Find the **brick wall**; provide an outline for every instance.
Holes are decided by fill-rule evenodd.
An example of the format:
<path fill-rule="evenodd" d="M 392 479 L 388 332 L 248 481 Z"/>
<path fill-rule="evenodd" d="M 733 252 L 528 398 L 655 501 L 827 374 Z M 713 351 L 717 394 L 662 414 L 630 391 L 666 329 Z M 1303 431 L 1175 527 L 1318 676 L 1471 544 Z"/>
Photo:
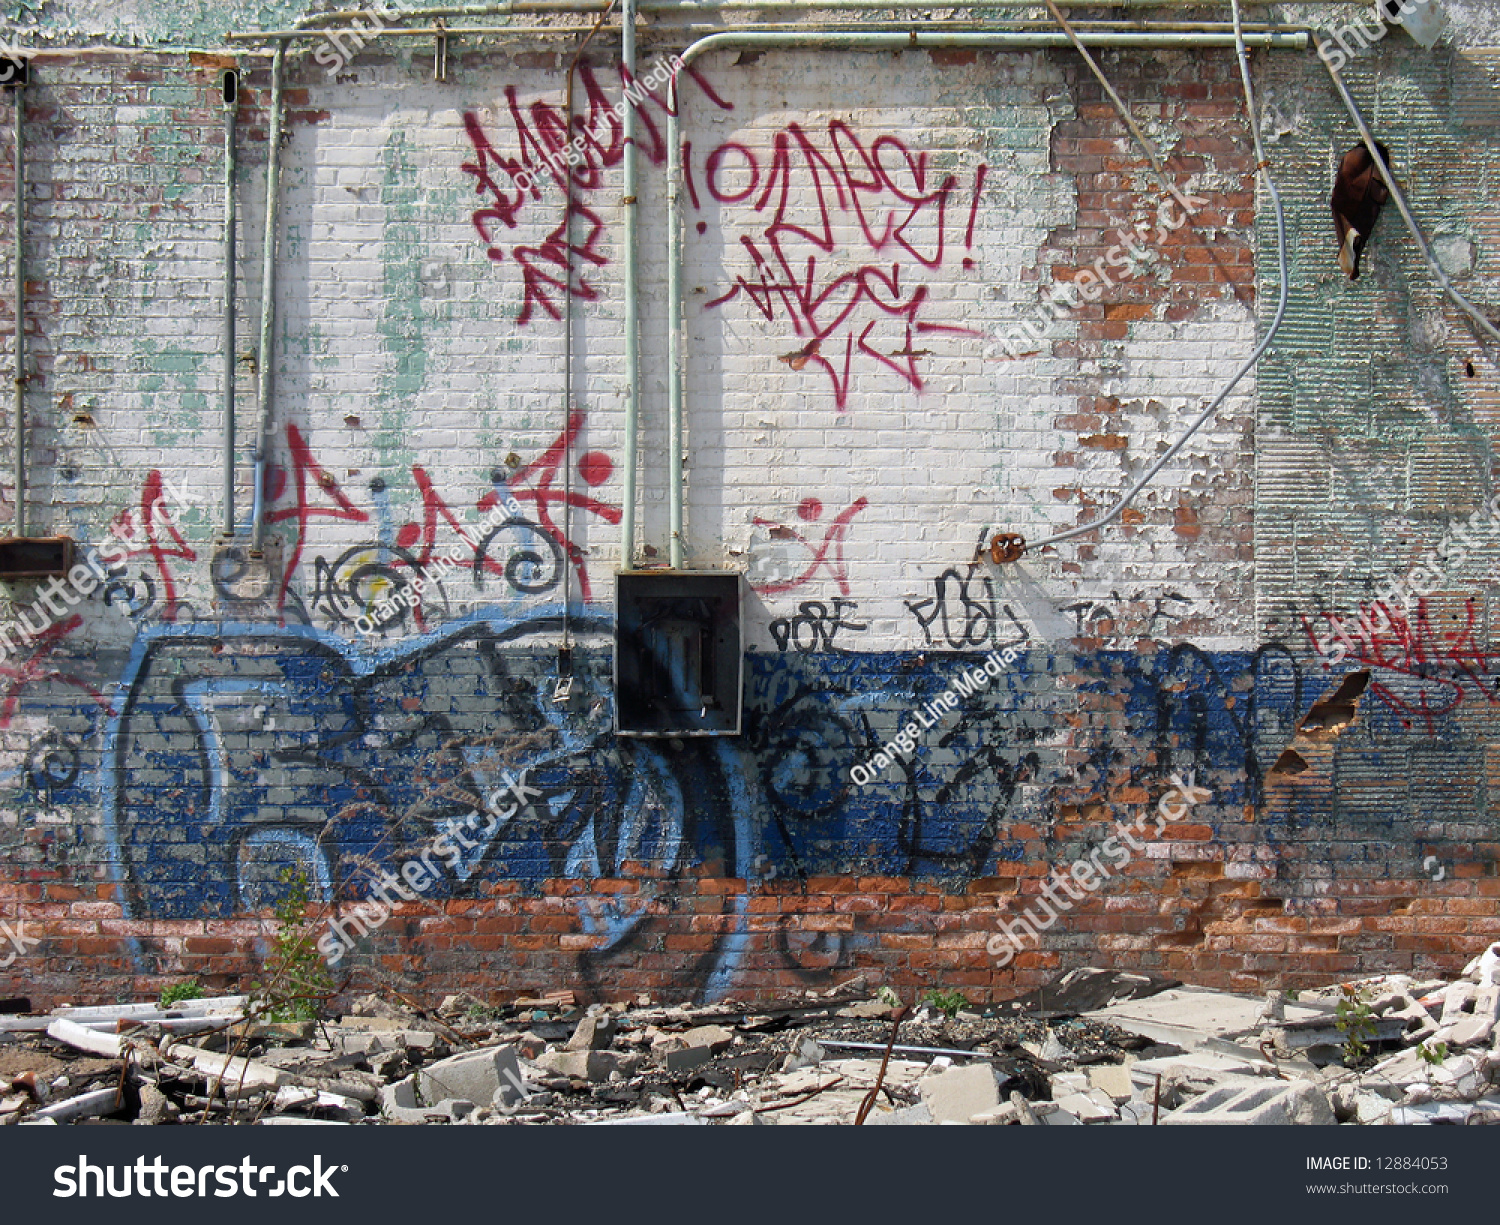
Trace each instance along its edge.
<path fill-rule="evenodd" d="M 108 583 L 3 662 L 0 917 L 44 942 L 0 974 L 0 987 L 44 1000 L 144 993 L 183 975 L 228 988 L 263 956 L 279 869 L 296 864 L 359 938 L 336 966 L 351 986 L 513 993 L 580 982 L 596 993 L 753 994 L 831 983 L 865 969 L 892 983 L 1006 993 L 1079 963 L 1143 966 L 1244 989 L 1390 969 L 1453 969 L 1497 931 L 1488 604 L 1496 552 L 1480 547 L 1400 641 L 1329 670 L 1307 630 L 1358 605 L 1492 491 L 1487 399 L 1496 369 L 1434 292 L 1392 210 L 1382 217 L 1362 280 L 1341 281 L 1326 204 L 1333 156 L 1353 142 L 1312 56 L 1257 54 L 1269 148 L 1293 232 L 1293 304 L 1279 345 L 1114 528 L 998 568 L 975 553 L 999 529 L 1036 539 L 1099 514 L 1180 434 L 1252 349 L 1274 301 L 1274 231 L 1259 199 L 1234 58 L 1224 51 L 1101 55 L 1194 211 L 1184 221 L 1088 71 L 1064 52 L 714 52 L 683 76 L 688 564 L 749 571 L 745 734 L 728 740 L 634 741 L 613 736 L 610 658 L 624 407 L 619 73 L 598 47 L 574 86 L 584 152 L 569 199 L 541 151 L 561 146 L 563 54 L 465 49 L 435 83 L 428 50 L 362 55 L 335 77 L 294 62 L 285 137 L 266 559 L 220 537 L 221 55 L 91 54 L 41 57 L 27 90 L 30 523 L 93 547 L 129 532 L 132 546 Z M 1422 58 L 1392 42 L 1348 71 L 1471 295 L 1496 294 L 1489 184 L 1500 168 L 1472 53 Z M 647 562 L 665 561 L 666 271 L 664 107 L 641 103 L 642 535 Z M 240 114 L 240 354 L 257 344 L 268 72 L 248 58 Z M 1044 886 L 1156 808 L 1188 774 L 1206 798 L 1154 825 L 1097 888 L 1007 955 L 998 924 L 1040 914 Z M 1271 772 L 1315 698 L 1356 665 L 1373 671 L 1353 726 L 1293 776 Z M 863 785 L 849 777 L 986 657 L 996 670 Z M 435 841 L 523 771 L 528 802 L 469 847 Z M 239 363 L 237 521 L 249 511 L 256 371 Z M 371 890 L 425 855 L 438 868 L 386 919 Z M 1099 260 L 1110 278 L 1028 335 L 1017 329 Z M 358 621 L 420 574 L 422 598 L 372 635 Z M 564 634 L 573 647 L 574 693 L 553 699 Z M 1129 268 L 1108 261 L 1123 229 L 1140 249 Z M 518 194 L 507 171 L 525 166 L 539 186 Z M 564 386 L 564 314 L 572 314 L 572 366 Z M 11 620 L 38 596 L 16 584 Z M 490 517 L 508 494 L 523 516 Z"/>

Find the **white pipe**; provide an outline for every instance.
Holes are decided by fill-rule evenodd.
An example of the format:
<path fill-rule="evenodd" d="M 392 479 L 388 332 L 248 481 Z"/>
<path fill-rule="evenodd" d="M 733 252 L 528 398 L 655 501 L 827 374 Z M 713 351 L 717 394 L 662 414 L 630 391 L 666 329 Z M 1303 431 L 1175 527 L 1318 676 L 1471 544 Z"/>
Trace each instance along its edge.
<path fill-rule="evenodd" d="M 639 417 L 639 370 L 637 256 L 638 195 L 634 105 L 627 105 L 622 116 L 623 160 L 623 198 L 624 220 L 622 244 L 626 382 L 626 398 L 623 448 L 622 507 L 620 526 L 620 569 L 633 569 L 637 480 L 637 444 Z M 634 83 L 637 64 L 636 40 L 637 0 L 623 0 L 621 16 L 621 55 L 626 79 Z"/>

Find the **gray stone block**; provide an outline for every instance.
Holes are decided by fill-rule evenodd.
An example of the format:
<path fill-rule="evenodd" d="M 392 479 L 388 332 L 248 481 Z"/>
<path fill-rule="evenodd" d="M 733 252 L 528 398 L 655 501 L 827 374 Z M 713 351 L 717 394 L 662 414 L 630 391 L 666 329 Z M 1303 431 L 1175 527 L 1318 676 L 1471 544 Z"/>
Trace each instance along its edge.
<path fill-rule="evenodd" d="M 978 1062 L 950 1068 L 940 1073 L 924 1077 L 920 1083 L 921 1094 L 934 1122 L 941 1124 L 949 1121 L 967 1124 L 972 1116 L 995 1109 L 1001 1102 L 995 1071 L 989 1063 Z"/>
<path fill-rule="evenodd" d="M 1230 1085 L 1214 1088 L 1162 1118 L 1162 1125 L 1333 1125 L 1336 1121 L 1332 1107 L 1323 1091 L 1310 1082 L 1275 1082 L 1251 1086 Z"/>
<path fill-rule="evenodd" d="M 424 1068 L 417 1073 L 417 1090 L 423 1103 L 431 1103 L 451 1099 L 489 1103 L 500 1086 L 521 1078 L 520 1065 L 514 1047 L 502 1046 L 450 1057 Z"/>

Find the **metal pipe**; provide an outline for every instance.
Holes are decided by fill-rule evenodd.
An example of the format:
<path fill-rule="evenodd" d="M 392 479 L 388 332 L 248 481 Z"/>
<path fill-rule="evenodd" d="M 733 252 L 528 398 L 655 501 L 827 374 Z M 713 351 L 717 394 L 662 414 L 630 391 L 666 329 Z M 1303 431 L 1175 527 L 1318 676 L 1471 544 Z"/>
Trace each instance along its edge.
<path fill-rule="evenodd" d="M 849 11 L 968 10 L 1041 10 L 1045 0 L 951 0 L 935 5 L 929 0 L 713 0 L 701 3 L 690 0 L 637 0 L 635 7 L 639 13 L 666 14 L 732 11 L 779 12 Z M 544 13 L 577 14 L 597 13 L 609 9 L 609 0 L 515 0 L 509 3 L 412 8 L 401 10 L 406 19 L 491 16 L 512 13 L 537 14 Z M 1113 0 L 1111 8 L 1204 8 L 1202 0 Z M 293 23 L 299 28 L 313 28 L 315 23 L 329 23 L 369 16 L 366 10 L 341 10 L 310 15 Z M 1062 8 L 1100 8 L 1099 0 L 1057 0 Z M 1323 0 L 1330 5 L 1366 4 L 1369 0 Z M 1255 0 L 1259 7 L 1271 8 L 1281 0 Z"/>
<path fill-rule="evenodd" d="M 683 426 L 683 391 L 681 369 L 684 351 L 681 276 L 683 249 L 681 206 L 682 173 L 679 128 L 681 112 L 680 70 L 672 76 L 669 86 L 671 104 L 667 109 L 666 141 L 668 158 L 667 177 L 667 217 L 668 257 L 667 266 L 668 326 L 667 350 L 668 410 L 667 468 L 669 500 L 669 564 L 672 569 L 684 569 L 683 527 L 684 519 L 682 432 Z M 688 46 L 681 58 L 683 67 L 688 66 L 690 54 L 715 35 Z"/>
<path fill-rule="evenodd" d="M 1477 322 L 1492 339 L 1500 340 L 1500 331 L 1463 295 L 1454 287 L 1427 242 L 1396 179 L 1379 151 L 1372 132 L 1335 66 L 1326 58 L 1320 57 L 1328 70 L 1345 106 L 1371 157 L 1383 178 L 1398 209 L 1422 256 L 1432 271 L 1444 293 Z"/>
<path fill-rule="evenodd" d="M 25 220 L 24 131 L 24 85 L 18 84 L 12 87 L 14 115 L 14 392 L 13 419 L 15 439 L 14 462 L 14 497 L 15 505 L 13 534 L 18 539 L 26 536 L 25 386 L 27 381 L 25 359 L 25 278 L 24 255 Z"/>
<path fill-rule="evenodd" d="M 683 569 L 683 459 L 682 455 L 684 338 L 682 332 L 681 267 L 683 256 L 681 201 L 680 128 L 682 112 L 675 76 L 672 85 L 673 104 L 666 113 L 666 138 L 668 157 L 667 212 L 668 258 L 668 471 L 670 554 L 672 569 Z M 1062 31 L 970 32 L 923 31 L 914 29 L 906 33 L 843 31 L 809 31 L 800 33 L 726 32 L 709 35 L 689 45 L 680 56 L 684 67 L 708 51 L 726 47 L 832 47 L 873 50 L 954 46 L 1014 50 L 1041 49 L 1073 45 Z M 1171 32 L 1090 31 L 1076 35 L 1085 45 L 1116 47 L 1237 47 L 1236 35 Z M 1305 50 L 1309 38 L 1306 31 L 1242 36 L 1245 45 Z"/>
<path fill-rule="evenodd" d="M 467 35 L 493 37 L 547 35 L 576 35 L 582 26 L 567 26 L 463 27 L 444 27 L 438 26 L 414 28 L 403 27 L 383 29 L 379 34 L 380 38 L 407 36 L 452 38 Z M 289 42 L 326 37 L 329 30 L 315 29 L 283 29 L 264 31 L 226 33 L 225 40 L 231 43 L 275 41 L 283 45 Z"/>
<path fill-rule="evenodd" d="M 257 371 L 258 397 L 258 414 L 254 462 L 254 485 L 250 552 L 257 555 L 261 550 L 264 532 L 264 487 L 273 403 L 273 340 L 275 317 L 275 284 L 277 225 L 279 214 L 280 141 L 284 102 L 286 41 L 277 44 L 271 68 L 271 94 L 267 133 L 268 151 L 266 175 L 262 273 L 262 299 Z"/>
<path fill-rule="evenodd" d="M 227 68 L 221 79 L 224 131 L 224 187 L 225 191 L 223 247 L 224 278 L 223 331 L 223 399 L 224 421 L 223 454 L 223 535 L 233 535 L 234 529 L 236 320 L 236 201 L 235 184 L 237 164 L 236 150 L 237 70 Z"/>
<path fill-rule="evenodd" d="M 495 38 L 543 35 L 570 36 L 582 30 L 581 24 L 538 26 L 471 26 L 390 27 L 379 31 L 379 38 L 408 37 L 456 38 L 465 35 Z M 1145 34 L 1166 33 L 1223 33 L 1229 38 L 1227 23 L 1210 22 L 1173 22 L 1151 23 L 1150 29 L 1143 31 L 1139 23 L 1075 23 L 1076 29 L 1099 33 Z M 911 27 L 911 19 L 879 22 L 845 23 L 756 23 L 755 32 L 827 32 L 836 31 L 906 33 Z M 305 41 L 329 36 L 330 28 L 313 27 L 227 33 L 226 42 L 241 43 Z M 993 23 L 939 21 L 922 23 L 927 31 L 957 27 L 977 33 L 1048 32 L 1051 26 L 1044 22 L 1013 22 L 998 30 Z M 1302 28 L 1261 22 L 1247 35 L 1252 41 L 1261 34 L 1306 35 Z M 700 28 L 718 31 L 717 22 L 700 26 L 667 24 L 653 27 L 653 33 L 679 35 Z M 684 15 L 692 16 L 690 10 L 682 10 Z"/>
<path fill-rule="evenodd" d="M 1027 547 L 1027 551 L 1033 551 L 1092 532 L 1116 520 L 1149 483 L 1215 413 L 1241 379 L 1255 366 L 1274 340 L 1286 315 L 1289 295 L 1288 251 L 1284 208 L 1277 188 L 1269 173 L 1269 163 L 1264 151 L 1251 84 L 1247 52 L 1247 40 L 1242 33 L 1238 0 L 1231 0 L 1236 34 L 1236 49 L 1255 154 L 1257 173 L 1263 177 L 1272 203 L 1277 230 L 1277 242 L 1279 283 L 1277 308 L 1268 330 L 1253 352 L 1188 428 L 1151 466 L 1109 510 L 1087 523 L 1055 533 Z M 1136 136 L 1149 150 L 1150 146 L 1142 134 Z"/>
<path fill-rule="evenodd" d="M 622 239 L 626 385 L 626 405 L 623 446 L 622 509 L 620 525 L 621 549 L 620 569 L 631 570 L 634 563 L 635 514 L 637 491 L 637 443 L 639 416 L 639 362 L 637 286 L 637 245 L 638 195 L 634 104 L 627 104 L 622 116 L 623 234 Z M 621 16 L 621 58 L 625 79 L 633 84 L 636 77 L 636 40 L 637 0 L 623 0 Z"/>

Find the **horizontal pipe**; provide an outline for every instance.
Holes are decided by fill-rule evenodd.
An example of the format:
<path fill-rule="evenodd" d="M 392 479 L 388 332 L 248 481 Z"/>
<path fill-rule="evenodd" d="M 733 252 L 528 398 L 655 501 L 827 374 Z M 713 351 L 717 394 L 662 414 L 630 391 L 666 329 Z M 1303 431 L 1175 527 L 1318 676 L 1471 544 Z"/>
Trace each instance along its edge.
<path fill-rule="evenodd" d="M 442 26 L 386 27 L 378 32 L 378 37 L 474 37 L 563 36 L 577 35 L 582 25 L 535 26 Z M 1170 22 L 1153 23 L 1144 30 L 1139 23 L 1080 22 L 1074 27 L 1082 34 L 1156 37 L 1161 34 L 1222 35 L 1227 46 L 1233 46 L 1232 27 L 1222 22 Z M 758 23 L 754 31 L 722 31 L 737 38 L 744 33 L 842 32 L 905 35 L 911 28 L 911 21 L 865 22 L 858 26 L 830 23 L 795 23 L 782 25 Z M 1055 28 L 1048 22 L 1011 22 L 998 29 L 993 23 L 982 24 L 941 21 L 923 23 L 923 35 L 929 38 L 939 31 L 1007 36 L 1034 32 L 1052 37 Z M 338 27 L 302 27 L 286 29 L 228 33 L 225 40 L 232 43 L 311 40 L 326 37 Z M 1305 40 L 1298 46 L 1306 46 L 1307 33 L 1304 29 L 1272 24 L 1247 26 L 1247 46 L 1272 45 L 1258 40 L 1270 34 Z M 694 27 L 656 27 L 655 33 L 679 33 Z M 1153 45 L 1133 42 L 1091 44 L 1119 46 Z M 1038 44 L 1042 46 L 1066 45 L 1066 39 Z M 695 10 L 675 10 L 691 16 Z M 717 26 L 705 26 L 711 30 L 718 32 Z"/>
<path fill-rule="evenodd" d="M 640 13 L 664 14 L 732 11 L 779 12 L 860 11 L 1011 10 L 1042 10 L 1042 0 L 950 0 L 936 5 L 929 0 L 703 0 L 640 0 L 636 7 Z M 483 5 L 422 7 L 402 10 L 406 19 L 492 16 L 513 13 L 596 13 L 609 10 L 611 0 L 514 0 L 510 3 Z M 1108 8 L 1204 8 L 1204 0 L 1112 0 Z M 364 10 L 342 10 L 311 15 L 296 22 L 297 28 L 310 28 L 315 24 L 334 23 L 368 15 Z M 1062 8 L 1103 8 L 1098 0 L 1056 0 Z M 1368 4 L 1368 0 L 1323 0 L 1325 5 L 1343 7 Z M 1254 0 L 1261 7 L 1273 7 L 1280 0 Z"/>
<path fill-rule="evenodd" d="M 379 31 L 378 37 L 434 37 L 439 35 L 450 37 L 465 35 L 491 37 L 551 35 L 577 35 L 580 26 L 549 26 L 477 27 L 391 27 Z M 234 43 L 265 41 L 285 42 L 323 38 L 334 30 L 310 28 L 246 32 L 233 32 L 226 34 L 226 41 Z"/>

